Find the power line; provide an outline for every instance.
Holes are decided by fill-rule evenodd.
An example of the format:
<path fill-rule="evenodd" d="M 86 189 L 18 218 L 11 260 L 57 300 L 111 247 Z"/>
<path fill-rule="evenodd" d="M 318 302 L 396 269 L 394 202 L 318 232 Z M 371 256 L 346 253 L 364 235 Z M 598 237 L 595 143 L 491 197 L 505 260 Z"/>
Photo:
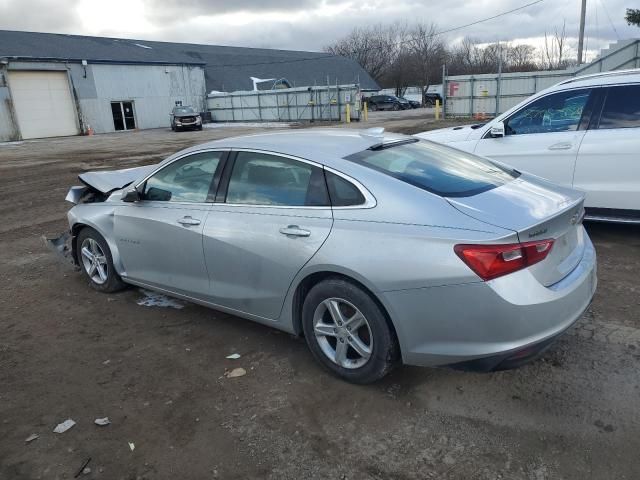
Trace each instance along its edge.
<path fill-rule="evenodd" d="M 427 39 L 448 33 L 459 30 L 488 21 L 501 17 L 543 2 L 545 0 L 536 0 L 517 8 L 497 14 L 493 16 L 481 19 L 473 22 L 437 32 L 427 36 Z M 234 67 L 245 66 L 268 65 L 286 63 L 293 63 L 305 61 L 316 60 L 327 58 L 333 58 L 337 55 L 326 54 L 328 55 L 319 55 L 312 57 L 301 58 L 290 60 L 271 61 L 247 63 L 241 63 L 217 65 L 217 67 Z M 393 44 L 399 46 L 411 42 L 411 40 L 406 40 Z M 372 47 L 372 50 L 387 48 L 382 46 Z"/>
<path fill-rule="evenodd" d="M 615 33 L 618 40 L 620 40 L 620 37 L 616 28 L 611 18 L 607 8 L 606 5 L 605 1 L 598 0 L 598 1 L 602 6 L 609 21 Z"/>

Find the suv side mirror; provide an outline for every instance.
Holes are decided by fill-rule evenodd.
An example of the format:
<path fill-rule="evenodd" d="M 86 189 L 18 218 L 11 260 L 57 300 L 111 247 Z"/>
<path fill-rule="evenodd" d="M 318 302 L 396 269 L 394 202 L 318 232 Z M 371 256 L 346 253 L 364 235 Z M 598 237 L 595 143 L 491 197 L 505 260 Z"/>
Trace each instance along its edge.
<path fill-rule="evenodd" d="M 500 121 L 501 122 L 497 122 L 493 125 L 492 126 L 490 130 L 490 136 L 493 138 L 505 137 L 505 127 L 504 122 Z"/>
<path fill-rule="evenodd" d="M 126 192 L 120 199 L 124 202 L 135 202 L 141 200 L 141 195 L 139 191 L 135 188 L 132 188 L 132 189 Z"/>

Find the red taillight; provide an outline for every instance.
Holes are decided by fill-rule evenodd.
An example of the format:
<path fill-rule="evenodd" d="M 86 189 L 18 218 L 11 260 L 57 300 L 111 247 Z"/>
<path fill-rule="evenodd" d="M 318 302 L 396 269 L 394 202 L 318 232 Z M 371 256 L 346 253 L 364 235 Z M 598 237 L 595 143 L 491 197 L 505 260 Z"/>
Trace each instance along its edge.
<path fill-rule="evenodd" d="M 476 244 L 461 244 L 454 247 L 455 253 L 480 277 L 484 280 L 490 280 L 525 268 L 541 261 L 548 255 L 552 248 L 554 240 L 548 239 L 539 241 L 514 244 L 482 245 Z"/>

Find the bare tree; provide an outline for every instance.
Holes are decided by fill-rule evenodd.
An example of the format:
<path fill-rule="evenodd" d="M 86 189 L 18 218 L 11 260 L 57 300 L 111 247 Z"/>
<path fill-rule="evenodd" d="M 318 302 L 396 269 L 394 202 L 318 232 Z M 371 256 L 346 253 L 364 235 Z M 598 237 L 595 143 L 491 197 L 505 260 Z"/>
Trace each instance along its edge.
<path fill-rule="evenodd" d="M 525 44 L 521 44 L 513 46 L 508 46 L 505 50 L 505 57 L 508 71 L 515 72 L 533 71 L 537 69 L 537 66 L 535 62 L 535 47 Z"/>
<path fill-rule="evenodd" d="M 569 62 L 565 59 L 566 47 L 566 21 L 563 21 L 562 27 L 560 30 L 556 27 L 552 36 L 548 36 L 545 30 L 545 41 L 542 53 L 542 57 L 543 68 L 551 70 L 558 70 L 567 68 Z"/>
<path fill-rule="evenodd" d="M 439 77 L 440 68 L 444 63 L 447 56 L 447 52 L 445 44 L 440 35 L 437 34 L 437 27 L 434 23 L 428 24 L 419 23 L 410 29 L 407 40 L 407 45 L 414 59 L 415 63 L 416 80 L 422 91 L 423 102 L 425 102 L 427 90 L 432 80 Z"/>
<path fill-rule="evenodd" d="M 380 81 L 394 61 L 397 54 L 398 35 L 402 28 L 398 24 L 387 26 L 379 24 L 374 26 L 357 27 L 352 30 L 350 34 L 335 43 L 324 48 L 326 52 L 336 55 L 344 56 L 352 59 L 359 63 L 376 81 Z"/>

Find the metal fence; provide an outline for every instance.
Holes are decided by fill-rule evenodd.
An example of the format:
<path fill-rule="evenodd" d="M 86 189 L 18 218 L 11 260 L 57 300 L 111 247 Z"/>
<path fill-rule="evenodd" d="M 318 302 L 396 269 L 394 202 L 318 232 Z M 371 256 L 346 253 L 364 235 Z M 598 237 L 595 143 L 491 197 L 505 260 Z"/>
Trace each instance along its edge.
<path fill-rule="evenodd" d="M 347 105 L 349 103 L 350 117 L 355 120 L 360 120 L 360 93 L 358 85 L 346 85 L 325 86 L 317 87 L 305 87 L 259 91 L 246 91 L 227 93 L 218 93 L 207 95 L 207 106 L 214 122 L 219 121 L 229 122 L 238 121 L 246 122 L 277 121 L 287 122 L 300 121 L 345 121 Z"/>
<path fill-rule="evenodd" d="M 561 81 L 574 77 L 598 72 L 640 67 L 640 39 L 617 42 L 602 52 L 600 56 L 588 64 L 561 71 L 542 71 L 517 73 L 450 76 L 444 79 L 443 90 L 446 95 L 445 102 L 445 112 L 447 116 L 456 117 L 485 116 L 494 116 L 506 111 L 530 96 Z"/>

